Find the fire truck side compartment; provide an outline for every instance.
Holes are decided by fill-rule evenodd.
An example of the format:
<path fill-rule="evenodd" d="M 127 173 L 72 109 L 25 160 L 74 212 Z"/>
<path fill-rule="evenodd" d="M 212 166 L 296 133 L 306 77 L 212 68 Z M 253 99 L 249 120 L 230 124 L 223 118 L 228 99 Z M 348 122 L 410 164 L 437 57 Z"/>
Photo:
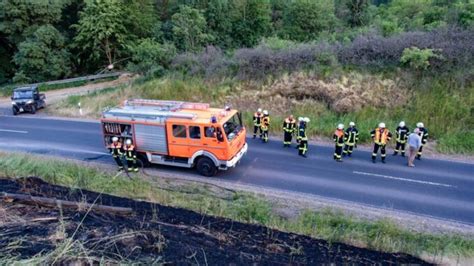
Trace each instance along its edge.
<path fill-rule="evenodd" d="M 168 154 L 168 150 L 166 134 L 166 129 L 164 125 L 150 125 L 140 124 L 136 123 L 135 126 L 135 136 L 136 146 L 138 150 L 143 151 L 147 151 L 161 154 L 166 155 Z"/>

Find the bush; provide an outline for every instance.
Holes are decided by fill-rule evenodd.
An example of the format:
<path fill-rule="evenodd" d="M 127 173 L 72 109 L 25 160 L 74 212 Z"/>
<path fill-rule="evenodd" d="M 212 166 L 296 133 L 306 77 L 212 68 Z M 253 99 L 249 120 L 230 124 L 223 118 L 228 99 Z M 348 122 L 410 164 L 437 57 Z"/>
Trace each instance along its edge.
<path fill-rule="evenodd" d="M 449 70 L 458 69 L 465 69 L 473 66 L 474 58 L 474 30 L 462 30 L 458 28 L 452 28 L 450 29 L 439 29 L 435 31 L 427 32 L 410 32 L 390 37 L 384 37 L 372 34 L 360 36 L 351 43 L 340 50 L 338 58 L 341 63 L 347 65 L 355 65 L 365 67 L 370 67 L 380 69 L 386 69 L 398 65 L 404 49 L 415 46 L 421 49 L 435 49 L 440 50 L 440 55 L 446 60 L 433 60 L 432 65 L 439 73 Z"/>
<path fill-rule="evenodd" d="M 261 80 L 267 77 L 289 72 L 304 70 L 321 71 L 328 69 L 333 69 L 340 64 L 344 66 L 356 66 L 360 68 L 373 69 L 379 71 L 393 68 L 399 66 L 404 49 L 416 46 L 421 50 L 426 49 L 439 50 L 439 56 L 430 56 L 431 71 L 437 75 L 446 72 L 452 73 L 456 70 L 467 71 L 473 67 L 474 57 L 474 30 L 450 29 L 440 29 L 429 32 L 411 32 L 389 37 L 384 37 L 371 31 L 356 38 L 348 44 L 343 44 L 336 42 L 301 43 L 297 44 L 275 38 L 264 39 L 258 47 L 237 49 L 232 55 L 225 55 L 220 49 L 210 46 L 200 53 L 187 53 L 176 57 L 173 61 L 173 68 L 192 75 L 199 75 L 206 78 L 215 77 L 235 76 L 242 80 Z"/>
<path fill-rule="evenodd" d="M 160 75 L 164 70 L 164 68 L 168 68 L 172 60 L 176 53 L 176 48 L 171 44 L 162 44 L 155 41 L 151 39 L 145 39 L 141 41 L 141 42 L 134 46 L 131 46 L 130 49 L 132 56 L 131 61 L 128 65 L 127 68 L 132 71 L 137 72 L 141 74 L 146 74 L 154 76 Z"/>
<path fill-rule="evenodd" d="M 417 47 L 413 47 L 409 48 L 404 48 L 400 62 L 403 64 L 408 65 L 412 68 L 416 70 L 426 70 L 430 65 L 430 60 L 437 59 L 435 58 L 441 59 L 442 57 L 435 53 L 440 51 L 439 50 L 429 49 L 420 49 Z"/>
<path fill-rule="evenodd" d="M 15 82 L 34 82 L 57 79 L 70 74 L 70 67 L 69 54 L 65 47 L 65 39 L 57 29 L 50 25 L 46 25 L 38 28 L 31 37 L 27 38 L 24 42 L 20 43 L 18 52 L 15 54 L 14 59 L 15 64 L 18 65 L 18 71 L 13 80 Z"/>

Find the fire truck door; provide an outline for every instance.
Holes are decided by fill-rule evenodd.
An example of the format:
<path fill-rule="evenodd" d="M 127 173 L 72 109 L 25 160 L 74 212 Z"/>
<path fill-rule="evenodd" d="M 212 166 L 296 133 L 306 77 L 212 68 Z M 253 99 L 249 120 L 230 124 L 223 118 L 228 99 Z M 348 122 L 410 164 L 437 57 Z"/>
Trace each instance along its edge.
<path fill-rule="evenodd" d="M 186 158 L 190 156 L 188 148 L 189 144 L 188 143 L 188 138 L 187 129 L 186 125 L 180 124 L 173 124 L 167 126 L 168 130 L 169 142 L 169 155 L 172 156 Z"/>
<path fill-rule="evenodd" d="M 218 139 L 217 136 L 218 136 L 216 128 L 211 126 L 204 126 L 203 131 L 204 135 L 202 139 L 203 147 L 206 150 L 216 155 L 219 159 L 223 159 L 225 156 L 224 151 L 225 153 L 225 145 L 223 141 Z"/>

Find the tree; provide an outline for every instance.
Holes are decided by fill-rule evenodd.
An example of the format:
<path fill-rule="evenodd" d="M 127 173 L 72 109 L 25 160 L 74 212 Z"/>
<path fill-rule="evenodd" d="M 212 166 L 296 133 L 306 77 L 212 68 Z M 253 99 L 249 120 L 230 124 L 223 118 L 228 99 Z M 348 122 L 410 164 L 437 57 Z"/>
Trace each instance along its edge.
<path fill-rule="evenodd" d="M 162 72 L 166 68 L 168 68 L 172 60 L 176 54 L 176 49 L 173 44 L 167 44 L 169 43 L 162 44 L 152 39 L 146 39 L 140 40 L 139 44 L 130 47 L 131 52 L 132 56 L 131 61 L 128 65 L 128 69 L 132 71 L 137 72 L 141 74 L 147 74 L 156 75 Z"/>
<path fill-rule="evenodd" d="M 179 11 L 172 16 L 171 20 L 173 27 L 173 36 L 176 46 L 185 51 L 196 51 L 200 49 L 212 40 L 212 36 L 206 32 L 207 30 L 207 26 L 206 21 L 201 11 L 188 6 L 183 5 L 179 7 Z"/>
<path fill-rule="evenodd" d="M 65 47 L 65 40 L 61 33 L 52 26 L 50 25 L 45 25 L 38 28 L 33 35 L 20 44 L 18 52 L 14 55 L 14 63 L 18 66 L 18 70 L 14 78 L 14 82 L 35 82 L 61 78 L 70 74 L 70 69 L 69 54 Z"/>
<path fill-rule="evenodd" d="M 316 39 L 321 32 L 329 30 L 334 27 L 336 20 L 334 13 L 334 4 L 333 0 L 323 0 L 319 1 L 303 0 L 296 0 L 290 4 L 284 16 L 284 26 L 285 28 L 283 37 L 299 41 L 308 41 Z"/>
<path fill-rule="evenodd" d="M 37 28 L 43 25 L 57 23 L 61 17 L 61 11 L 63 7 L 69 0 L 41 1 L 9 0 L 1 0 L 0 3 L 0 84 L 4 80 L 11 78 L 14 74 L 14 70 L 15 66 L 12 62 L 13 56 L 17 51 L 19 43 L 23 42 L 27 36 L 31 36 L 35 32 Z"/>
<path fill-rule="evenodd" d="M 25 39 L 25 35 L 31 35 L 40 26 L 48 24 L 53 24 L 60 20 L 62 8 L 69 0 L 41 1 L 7 0 L 2 0 L 0 3 L 0 32 L 8 36 L 9 41 L 14 44 L 18 44 Z"/>
<path fill-rule="evenodd" d="M 366 24 L 368 20 L 368 12 L 369 4 L 370 6 L 369 0 L 347 0 L 346 5 L 349 11 L 349 15 L 348 22 L 352 27 L 361 26 Z"/>
<path fill-rule="evenodd" d="M 229 15 L 231 11 L 231 6 L 229 0 L 210 0 L 209 5 L 204 14 L 205 15 L 209 31 L 214 37 L 214 43 L 220 47 L 225 48 L 232 48 L 234 44 L 231 34 L 232 30 L 232 21 Z"/>
<path fill-rule="evenodd" d="M 127 30 L 126 25 L 128 19 L 124 3 L 119 0 L 91 0 L 86 2 L 86 6 L 84 11 L 80 12 L 80 18 L 79 23 L 73 26 L 77 30 L 77 34 L 74 40 L 75 46 L 81 49 L 81 54 L 85 56 L 88 60 L 97 64 L 106 58 L 108 64 L 112 64 L 126 49 L 127 41 L 134 38 L 134 33 Z"/>
<path fill-rule="evenodd" d="M 231 34 L 235 47 L 250 47 L 255 45 L 264 37 L 271 35 L 271 7 L 268 0 L 236 0 L 231 2 L 231 11 L 229 14 L 232 25 Z"/>
<path fill-rule="evenodd" d="M 466 28 L 473 27 L 474 25 L 474 2 L 470 2 L 470 3 L 461 3 L 457 5 L 457 9 L 459 10 L 458 20 L 458 24 Z"/>
<path fill-rule="evenodd" d="M 404 48 L 400 61 L 402 64 L 410 66 L 413 69 L 419 71 L 426 70 L 430 65 L 430 60 L 435 59 L 442 59 L 442 56 L 435 53 L 439 50 L 431 49 L 420 49 L 417 47 L 413 47 L 409 48 Z"/>

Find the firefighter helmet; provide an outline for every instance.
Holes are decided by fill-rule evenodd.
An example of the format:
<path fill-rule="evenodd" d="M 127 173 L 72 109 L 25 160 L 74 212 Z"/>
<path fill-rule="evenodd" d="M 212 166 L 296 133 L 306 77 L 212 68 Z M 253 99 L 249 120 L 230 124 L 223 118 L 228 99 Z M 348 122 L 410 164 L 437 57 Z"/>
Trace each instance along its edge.
<path fill-rule="evenodd" d="M 304 120 L 304 118 L 302 117 L 298 117 L 298 121 L 300 122 Z"/>
<path fill-rule="evenodd" d="M 259 108 L 257 110 L 258 113 L 261 113 L 263 111 L 261 110 L 263 109 Z"/>
<path fill-rule="evenodd" d="M 125 142 L 126 145 L 131 145 L 132 144 L 132 140 L 131 139 L 127 139 Z"/>
<path fill-rule="evenodd" d="M 386 127 L 385 123 L 381 122 L 383 123 L 379 123 L 379 128 L 385 128 Z"/>
<path fill-rule="evenodd" d="M 425 125 L 421 122 L 418 122 L 417 125 L 418 128 L 423 128 L 424 126 Z"/>
<path fill-rule="evenodd" d="M 341 130 L 344 129 L 344 125 L 342 124 L 338 124 L 337 129 Z"/>
<path fill-rule="evenodd" d="M 349 126 L 353 127 L 354 125 L 355 127 L 355 123 L 351 121 L 349 124 Z"/>
<path fill-rule="evenodd" d="M 118 142 L 119 138 L 118 140 L 118 137 L 113 137 L 112 140 L 114 142 Z"/>
<path fill-rule="evenodd" d="M 266 115 L 268 115 L 268 111 L 267 110 L 263 110 L 263 114 Z"/>
<path fill-rule="evenodd" d="M 402 121 L 399 123 L 399 127 L 405 127 L 405 123 L 406 122 Z"/>

